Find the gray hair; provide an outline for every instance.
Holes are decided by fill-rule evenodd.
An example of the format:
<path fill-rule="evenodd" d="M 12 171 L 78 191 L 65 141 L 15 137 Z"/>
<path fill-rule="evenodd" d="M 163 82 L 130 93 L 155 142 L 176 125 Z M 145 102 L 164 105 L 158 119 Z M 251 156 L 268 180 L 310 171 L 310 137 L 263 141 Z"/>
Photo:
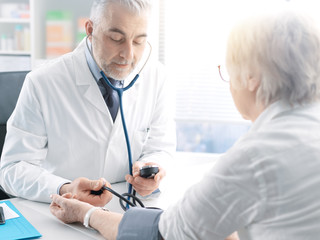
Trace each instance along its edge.
<path fill-rule="evenodd" d="M 258 102 L 267 106 L 273 102 L 279 100 L 285 100 L 292 104 L 297 103 L 302 104 L 312 102 L 320 98 L 320 32 L 316 24 L 311 18 L 306 15 L 290 12 L 277 13 L 277 14 L 261 16 L 246 20 L 233 29 L 229 37 L 226 57 L 229 72 L 239 76 L 242 85 L 246 87 L 246 79 L 250 74 L 254 74 L 260 78 L 260 84 L 256 95 Z"/>
<path fill-rule="evenodd" d="M 90 18 L 94 23 L 99 23 L 102 18 L 103 18 L 104 14 L 106 8 L 109 3 L 117 3 L 125 7 L 126 7 L 133 12 L 139 14 L 141 11 L 146 10 L 150 10 L 152 5 L 150 0 L 94 0 L 93 4 L 91 9 Z"/>

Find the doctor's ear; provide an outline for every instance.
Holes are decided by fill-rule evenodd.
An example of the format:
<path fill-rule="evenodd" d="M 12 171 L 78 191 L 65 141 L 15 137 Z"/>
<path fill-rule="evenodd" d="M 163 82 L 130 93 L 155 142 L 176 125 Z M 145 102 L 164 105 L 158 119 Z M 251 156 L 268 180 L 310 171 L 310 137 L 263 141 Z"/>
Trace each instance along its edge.
<path fill-rule="evenodd" d="M 85 25 L 86 33 L 90 40 L 91 40 L 92 35 L 93 31 L 93 23 L 90 19 L 86 21 Z"/>

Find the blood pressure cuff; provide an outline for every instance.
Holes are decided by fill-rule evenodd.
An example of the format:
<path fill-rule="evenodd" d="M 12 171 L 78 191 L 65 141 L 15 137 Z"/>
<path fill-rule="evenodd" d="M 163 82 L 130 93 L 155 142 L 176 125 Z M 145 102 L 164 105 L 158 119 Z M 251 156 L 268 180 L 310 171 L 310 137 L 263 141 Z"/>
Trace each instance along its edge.
<path fill-rule="evenodd" d="M 161 235 L 158 228 L 158 224 L 163 210 L 159 209 L 150 209 L 133 207 L 126 211 L 119 225 L 118 231 L 118 235 L 117 240 L 158 240 L 162 239 Z"/>

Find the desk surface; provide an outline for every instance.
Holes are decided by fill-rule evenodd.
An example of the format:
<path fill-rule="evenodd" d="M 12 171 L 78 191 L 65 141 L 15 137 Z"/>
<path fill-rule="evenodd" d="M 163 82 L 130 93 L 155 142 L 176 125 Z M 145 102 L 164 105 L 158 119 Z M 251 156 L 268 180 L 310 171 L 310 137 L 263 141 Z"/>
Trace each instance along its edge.
<path fill-rule="evenodd" d="M 79 223 L 73 224 L 65 224 L 52 215 L 49 209 L 49 204 L 45 203 L 34 202 L 19 198 L 9 199 L 15 206 L 36 229 L 42 234 L 42 238 L 47 240 L 52 239 L 76 239 L 80 240 L 95 239 L 104 239 L 99 233 L 94 230 L 88 229 Z M 195 160 L 191 160 L 188 155 L 180 155 L 179 159 L 173 169 L 179 170 L 178 172 L 172 173 L 165 178 L 164 187 L 161 193 L 147 199 L 143 199 L 143 203 L 147 206 L 159 207 L 165 209 L 170 205 L 175 203 L 182 195 L 188 187 L 201 179 L 204 172 L 209 171 L 214 164 L 215 156 L 205 156 L 205 158 Z M 105 206 L 109 209 L 116 212 L 123 213 L 118 201 L 118 198 L 114 196 L 112 200 Z M 127 184 L 123 181 L 122 183 L 112 184 L 112 188 L 119 193 L 123 193 L 127 191 Z M 187 176 L 193 176 L 191 178 Z"/>

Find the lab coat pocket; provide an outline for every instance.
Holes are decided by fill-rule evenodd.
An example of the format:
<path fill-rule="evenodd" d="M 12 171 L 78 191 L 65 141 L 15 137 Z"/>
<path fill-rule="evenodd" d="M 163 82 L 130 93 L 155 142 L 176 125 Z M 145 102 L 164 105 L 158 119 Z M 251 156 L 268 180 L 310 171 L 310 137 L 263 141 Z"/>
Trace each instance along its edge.
<path fill-rule="evenodd" d="M 149 129 L 144 129 L 146 130 L 139 130 L 135 131 L 133 138 L 132 147 L 133 160 L 135 161 L 138 160 L 143 153 L 143 148 L 147 141 L 149 136 Z"/>

